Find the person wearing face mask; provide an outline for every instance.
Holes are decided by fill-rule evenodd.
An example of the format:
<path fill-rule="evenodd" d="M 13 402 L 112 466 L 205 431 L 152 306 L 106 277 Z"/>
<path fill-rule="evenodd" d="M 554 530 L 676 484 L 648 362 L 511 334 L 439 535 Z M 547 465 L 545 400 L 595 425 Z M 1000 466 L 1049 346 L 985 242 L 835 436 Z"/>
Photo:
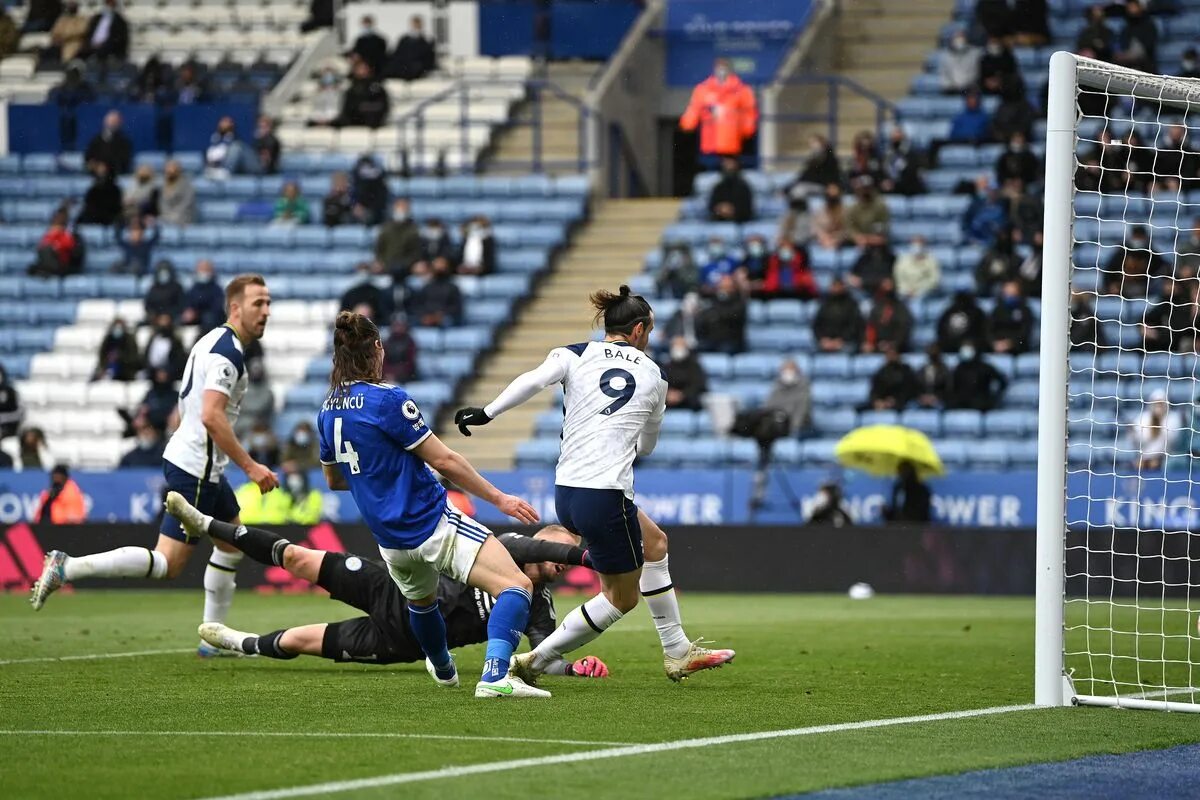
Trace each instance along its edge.
<path fill-rule="evenodd" d="M 1011 227 L 1005 226 L 997 232 L 994 242 L 984 254 L 975 270 L 975 280 L 978 293 L 982 295 L 993 295 L 1001 284 L 1016 277 L 1021 260 L 1013 245 L 1013 233 Z"/>
<path fill-rule="evenodd" d="M 123 198 L 123 216 L 126 222 L 136 218 L 154 217 L 158 215 L 159 191 L 153 169 L 150 165 L 143 164 L 136 169 L 133 183 L 125 190 Z"/>
<path fill-rule="evenodd" d="M 699 294 L 693 291 L 684 295 L 678 309 L 668 322 L 665 331 L 666 335 L 670 340 L 680 336 L 687 344 L 689 348 L 697 348 L 699 344 L 698 329 L 702 306 Z"/>
<path fill-rule="evenodd" d="M 957 95 L 975 86 L 978 82 L 981 56 L 979 49 L 970 45 L 964 31 L 957 31 L 951 38 L 948 48 L 940 51 L 938 61 L 938 72 L 942 94 Z"/>
<path fill-rule="evenodd" d="M 767 259 L 766 272 L 757 296 L 766 300 L 787 298 L 805 300 L 815 299 L 818 295 L 816 280 L 809 263 L 807 251 L 791 242 L 782 241 Z"/>
<path fill-rule="evenodd" d="M 485 275 L 494 272 L 496 265 L 496 245 L 490 221 L 487 217 L 480 215 L 470 220 L 463 226 L 460 250 L 458 254 L 458 274 Z M 450 258 L 450 254 L 440 254 Z"/>
<path fill-rule="evenodd" d="M 38 511 L 34 515 L 34 521 L 41 524 L 64 525 L 80 524 L 86 520 L 86 504 L 84 496 L 78 484 L 72 479 L 66 466 L 58 463 L 51 471 L 49 488 L 40 493 Z"/>
<path fill-rule="evenodd" d="M 367 61 L 354 57 L 350 83 L 343 96 L 341 110 L 336 125 L 341 126 L 378 128 L 387 121 L 390 109 L 390 99 L 385 87 Z"/>
<path fill-rule="evenodd" d="M 987 175 L 980 175 L 976 181 L 976 191 L 962 217 L 962 228 L 965 239 L 971 243 L 991 247 L 1002 230 L 1008 228 L 1008 210 L 1005 201 L 999 194 L 995 185 Z"/>
<path fill-rule="evenodd" d="M 422 16 L 412 15 L 409 30 L 399 39 L 389 58 L 385 71 L 386 77 L 409 81 L 417 80 L 426 76 L 437 68 L 436 49 L 432 40 L 424 34 Z"/>
<path fill-rule="evenodd" d="M 907 350 L 914 322 L 913 317 L 906 304 L 896 296 L 894 281 L 890 278 L 886 278 L 880 283 L 870 312 L 867 317 L 866 331 L 863 346 L 863 352 L 885 351 L 884 347 L 889 347 L 901 353 Z"/>
<path fill-rule="evenodd" d="M 959 361 L 951 375 L 951 386 L 946 406 L 950 409 L 970 409 L 982 411 L 990 411 L 999 405 L 1008 382 L 1004 375 L 983 358 L 974 342 L 966 342 L 959 350 Z"/>
<path fill-rule="evenodd" d="M 149 229 L 141 217 L 135 216 L 127 225 L 119 225 L 116 232 L 117 241 L 123 256 L 111 266 L 114 273 L 132 274 L 140 277 L 148 272 L 153 258 L 154 250 L 160 240 L 161 232 L 157 224 L 150 224 Z M 153 223 L 153 218 L 149 219 Z"/>
<path fill-rule="evenodd" d="M 259 419 L 252 425 L 249 437 L 249 445 L 246 450 L 254 461 L 269 467 L 280 464 L 280 449 L 277 439 L 270 426 L 265 420 Z"/>
<path fill-rule="evenodd" d="M 826 137 L 814 134 L 810 139 L 804 164 L 794 181 L 784 191 L 789 197 L 793 196 L 793 188 L 798 184 L 812 185 L 817 188 L 832 184 L 840 186 L 844 180 L 841 166 L 833 149 Z"/>
<path fill-rule="evenodd" d="M 858 352 L 865 332 L 865 323 L 858 304 L 848 291 L 845 280 L 839 275 L 833 278 L 828 292 L 819 305 L 813 321 L 813 330 L 820 352 Z"/>
<path fill-rule="evenodd" d="M 714 185 L 709 197 L 708 208 L 711 220 L 744 223 L 754 219 L 754 203 L 753 192 L 749 184 L 742 175 L 738 159 L 734 157 L 722 157 L 721 162 L 721 179 Z"/>
<path fill-rule="evenodd" d="M 348 176 L 345 172 L 334 172 L 330 178 L 330 190 L 322 200 L 322 221 L 325 226 L 332 227 L 349 224 L 356 220 L 353 211 L 354 203 Z"/>
<path fill-rule="evenodd" d="M 980 60 L 980 85 L 984 93 L 990 95 L 999 95 L 1007 82 L 1013 78 L 1020 80 L 1017 63 L 1011 48 L 1006 45 L 1002 39 L 995 37 L 989 37 L 983 54 Z"/>
<path fill-rule="evenodd" d="M 10 381 L 6 370 L 0 364 L 0 440 L 10 437 L 15 436 L 24 417 L 24 409 L 21 404 L 18 391 Z"/>
<path fill-rule="evenodd" d="M 374 248 L 375 261 L 382 268 L 400 277 L 406 277 L 412 265 L 420 259 L 421 253 L 420 229 L 410 215 L 410 204 L 407 198 L 399 198 L 394 202 L 391 219 L 380 226 Z"/>
<path fill-rule="evenodd" d="M 453 258 L 455 254 L 451 240 L 444 224 L 440 219 L 430 218 L 420 227 L 421 251 L 421 261 L 429 262 L 438 257 Z M 474 218 L 464 225 L 464 235 L 469 227 L 478 224 L 478 218 Z"/>
<path fill-rule="evenodd" d="M 779 374 L 761 408 L 771 411 L 780 412 L 786 415 L 788 422 L 788 434 L 801 435 L 812 428 L 812 399 L 810 382 L 793 359 L 789 358 L 782 363 Z"/>
<path fill-rule="evenodd" d="M 165 164 L 163 175 L 163 184 L 159 192 L 159 220 L 168 225 L 184 226 L 194 223 L 196 216 L 196 200 L 195 191 L 190 179 L 183 171 L 179 161 L 172 159 Z"/>
<path fill-rule="evenodd" d="M 949 353 L 958 352 L 963 345 L 969 342 L 982 341 L 986 333 L 986 316 L 975 300 L 973 293 L 966 291 L 959 291 L 954 296 L 949 307 L 942 313 L 937 324 L 937 342 L 942 352 Z"/>
<path fill-rule="evenodd" d="M 1160 257 L 1152 251 L 1149 230 L 1143 224 L 1132 227 L 1123 246 L 1116 248 L 1102 270 L 1107 293 L 1120 295 L 1127 298 L 1144 298 L 1147 294 L 1151 278 L 1169 272 L 1162 264 Z"/>
<path fill-rule="evenodd" d="M 1146 13 L 1145 8 L 1140 0 L 1127 0 L 1124 9 L 1125 24 L 1119 35 L 1117 49 L 1114 58 L 1117 63 L 1135 69 L 1152 73 L 1157 72 L 1158 29 L 1153 19 Z"/>
<path fill-rule="evenodd" d="M 66 2 L 63 7 L 63 12 L 54 22 L 50 30 L 50 47 L 43 49 L 41 56 L 44 61 L 51 63 L 67 63 L 75 59 L 86 41 L 86 34 L 88 26 L 88 19 L 78 13 L 79 7 L 78 2 Z"/>
<path fill-rule="evenodd" d="M 1025 87 L 1019 76 L 1010 76 L 1004 80 L 999 92 L 1003 100 L 992 115 L 990 126 L 991 137 L 994 141 L 1007 142 L 1020 133 L 1024 138 L 1023 146 L 1027 143 L 1037 117 L 1037 113 L 1029 102 Z"/>
<path fill-rule="evenodd" d="M 1114 38 L 1113 30 L 1107 25 L 1105 10 L 1102 5 L 1092 5 L 1085 10 L 1086 25 L 1077 36 L 1075 50 L 1078 53 L 1088 49 L 1093 57 L 1103 61 L 1111 61 Z"/>
<path fill-rule="evenodd" d="M 341 112 L 342 94 L 337 73 L 332 68 L 326 68 L 320 74 L 318 80 L 318 89 L 313 97 L 308 118 L 308 125 L 314 127 L 329 127 L 335 124 Z"/>
<path fill-rule="evenodd" d="M 361 262 L 356 269 L 358 280 L 344 292 L 339 303 L 339 310 L 349 311 L 365 304 L 370 310 L 369 317 L 378 324 L 389 319 L 394 311 L 394 304 L 392 300 L 393 278 L 388 273 L 375 271 L 369 262 Z"/>
<path fill-rule="evenodd" d="M 818 245 L 826 249 L 837 249 L 851 244 L 840 188 L 837 184 L 829 184 L 825 189 L 823 206 L 812 216 L 812 230 Z"/>
<path fill-rule="evenodd" d="M 771 254 L 764 237 L 756 234 L 747 239 L 744 245 L 744 256 L 737 274 L 739 282 L 744 287 L 743 291 L 755 296 L 761 291 L 763 282 L 766 276 L 768 260 Z"/>
<path fill-rule="evenodd" d="M 143 352 L 142 360 L 146 371 L 146 377 L 151 377 L 157 370 L 165 370 L 173 380 L 180 380 L 187 357 L 187 352 L 178 336 L 171 317 L 164 313 L 154 318 L 152 332 Z"/>
<path fill-rule="evenodd" d="M 413 294 L 408 303 L 407 313 L 419 326 L 434 327 L 451 327 L 461 324 L 463 309 L 462 295 L 453 278 L 453 274 L 449 261 L 444 258 L 437 258 L 432 263 L 430 280 Z"/>
<path fill-rule="evenodd" d="M 1004 284 L 1001 295 L 993 310 L 989 320 L 989 338 L 993 352 L 1007 354 L 1018 354 L 1026 352 L 1030 348 L 1033 323 L 1033 315 L 1022 293 L 1020 282 L 1016 280 L 1010 280 Z"/>
<path fill-rule="evenodd" d="M 93 375 L 93 380 L 108 379 L 127 382 L 135 379 L 141 367 L 141 361 L 134 336 L 123 319 L 117 318 L 112 323 L 99 347 L 97 365 Z"/>
<path fill-rule="evenodd" d="M 366 153 L 357 158 L 351 174 L 355 218 L 364 225 L 373 226 L 383 222 L 389 199 L 389 191 L 386 180 L 386 172 L 373 155 Z M 408 219 L 409 210 L 407 200 L 402 198 L 397 200 L 394 206 L 393 220 L 403 216 Z M 402 213 L 399 206 L 403 199 L 404 205 Z"/>
<path fill-rule="evenodd" d="M 910 247 L 898 257 L 895 263 L 893 273 L 897 294 L 905 300 L 923 297 L 936 289 L 940 283 L 940 264 L 928 247 L 925 237 L 919 234 L 912 238 Z"/>
<path fill-rule="evenodd" d="M 700 130 L 699 150 L 702 163 L 710 167 L 722 156 L 737 156 L 741 154 L 745 140 L 751 138 L 757 131 L 758 111 L 754 92 L 734 74 L 727 59 L 719 58 L 715 61 L 713 75 L 695 87 L 688 105 L 680 120 L 680 128 L 685 131 Z"/>
<path fill-rule="evenodd" d="M 118 412 L 129 424 L 132 432 L 136 434 L 136 418 L 141 417 L 149 425 L 161 432 L 167 429 L 169 419 L 177 407 L 178 393 L 177 384 L 164 368 L 152 373 L 150 385 L 134 415 Z M 160 465 L 157 461 L 154 466 Z"/>
<path fill-rule="evenodd" d="M 205 152 L 206 176 L 215 180 L 222 180 L 240 171 L 246 146 L 238 137 L 234 120 L 229 116 L 223 116 L 219 120 Z"/>
<path fill-rule="evenodd" d="M 979 144 L 988 141 L 991 135 L 991 121 L 990 116 L 982 106 L 981 99 L 979 93 L 973 89 L 965 92 L 963 96 L 964 106 L 951 120 L 950 130 L 948 136 L 948 141 L 958 143 Z"/>
<path fill-rule="evenodd" d="M 239 439 L 248 439 L 253 431 L 260 423 L 269 427 L 273 424 L 275 415 L 275 398 L 262 359 L 256 359 L 246 362 L 247 380 L 247 388 L 241 404 L 242 413 L 234 424 L 234 430 Z"/>
<path fill-rule="evenodd" d="M 867 402 L 858 408 L 863 411 L 902 410 L 915 398 L 917 387 L 917 377 L 915 371 L 900 357 L 900 353 L 889 343 L 879 347 L 885 357 L 885 361 L 872 377 Z"/>
<path fill-rule="evenodd" d="M 361 32 L 355 41 L 351 53 L 355 54 L 371 67 L 373 74 L 381 76 L 387 59 L 388 41 L 376 32 L 374 17 L 366 15 L 361 18 L 360 28 Z"/>
<path fill-rule="evenodd" d="M 737 354 L 745 350 L 747 303 L 738 291 L 732 273 L 719 278 L 714 294 L 706 306 L 699 313 L 696 326 L 700 349 L 704 351 Z"/>
<path fill-rule="evenodd" d="M 661 263 L 656 279 L 656 286 L 660 295 L 681 299 L 690 293 L 697 292 L 699 285 L 699 270 L 693 258 L 691 248 L 683 242 L 666 241 L 663 245 Z"/>
<path fill-rule="evenodd" d="M 215 270 L 211 261 L 202 260 L 197 263 L 193 283 L 186 293 L 183 313 L 181 318 L 182 324 L 199 326 L 198 336 L 202 336 L 220 324 L 224 318 L 224 292 L 215 280 Z"/>
<path fill-rule="evenodd" d="M 707 377 L 701 362 L 683 337 L 677 337 L 671 340 L 669 352 L 669 361 L 666 369 L 668 384 L 666 403 L 667 409 L 684 409 L 698 411 L 702 408 L 701 399 L 707 388 Z"/>
<path fill-rule="evenodd" d="M 1010 135 L 1007 149 L 998 157 L 995 168 L 997 181 L 1002 184 L 1013 178 L 1020 179 L 1024 185 L 1030 185 L 1038 181 L 1041 175 L 1041 166 L 1038 158 L 1030 151 L 1026 135 L 1023 131 L 1017 130 Z"/>
<path fill-rule="evenodd" d="M 253 150 L 256 157 L 252 160 L 257 168 L 257 174 L 273 175 L 277 173 L 281 150 L 281 144 L 275 133 L 275 120 L 268 115 L 263 114 L 258 117 L 253 144 Z"/>
<path fill-rule="evenodd" d="M 136 446 L 123 455 L 118 465 L 119 469 L 144 468 L 157 468 L 161 466 L 165 444 L 161 432 L 144 420 L 135 420 L 134 424 L 136 440 Z"/>
<path fill-rule="evenodd" d="M 311 424 L 305 420 L 296 424 L 283 448 L 282 458 L 284 462 L 292 462 L 299 470 L 315 469 L 320 467 L 317 451 L 316 435 Z"/>
<path fill-rule="evenodd" d="M 718 237 L 714 237 L 709 240 L 706 252 L 707 256 L 706 261 L 700 268 L 699 275 L 699 291 L 702 296 L 711 297 L 717 292 L 718 284 L 726 277 L 732 278 L 738 267 L 737 261 L 729 250 L 724 240 Z"/>
<path fill-rule="evenodd" d="M 951 373 L 942 358 L 941 350 L 935 342 L 926 348 L 927 360 L 916 372 L 915 400 L 920 408 L 936 409 L 942 407 L 946 401 L 950 392 Z"/>

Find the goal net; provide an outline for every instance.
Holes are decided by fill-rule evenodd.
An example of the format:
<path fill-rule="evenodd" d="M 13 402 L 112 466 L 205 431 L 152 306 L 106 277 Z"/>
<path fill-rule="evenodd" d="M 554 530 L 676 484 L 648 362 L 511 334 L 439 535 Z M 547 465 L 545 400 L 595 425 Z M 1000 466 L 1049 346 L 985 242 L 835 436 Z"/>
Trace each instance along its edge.
<path fill-rule="evenodd" d="M 1051 60 L 1047 142 L 1039 426 L 1036 702 L 1047 705 L 1078 704 L 1200 712 L 1200 495 L 1193 451 L 1200 452 L 1200 414 L 1193 420 L 1193 403 L 1200 395 L 1197 335 L 1200 251 L 1200 152 L 1200 93 L 1200 81 L 1148 74 L 1059 52 Z"/>

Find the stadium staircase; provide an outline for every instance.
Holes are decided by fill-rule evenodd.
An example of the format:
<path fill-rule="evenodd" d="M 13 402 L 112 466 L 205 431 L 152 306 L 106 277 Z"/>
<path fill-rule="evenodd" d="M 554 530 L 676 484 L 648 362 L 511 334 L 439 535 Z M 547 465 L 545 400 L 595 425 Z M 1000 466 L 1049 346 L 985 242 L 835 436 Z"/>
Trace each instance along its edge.
<path fill-rule="evenodd" d="M 534 128 L 530 123 L 539 111 L 541 116 L 541 157 L 549 174 L 578 173 L 579 145 L 579 108 L 547 87 L 543 92 L 540 110 L 535 108 L 536 102 L 530 100 L 520 105 L 513 114 L 507 127 L 495 137 L 493 153 L 484 161 L 484 170 L 490 174 L 513 175 L 527 172 L 530 159 L 534 151 Z M 590 82 L 599 68 L 598 64 L 586 62 L 550 63 L 543 78 L 571 97 L 585 98 Z"/>
<path fill-rule="evenodd" d="M 526 305 L 516 324 L 510 329 L 463 395 L 465 404 L 482 406 L 493 399 L 515 376 L 538 365 L 551 348 L 582 340 L 591 328 L 592 313 L 586 297 L 599 286 L 614 289 L 637 271 L 646 251 L 656 246 L 665 227 L 677 218 L 679 205 L 675 199 L 627 199 L 607 201 L 594 212 L 592 219 L 578 232 L 556 269 L 543 282 L 536 296 Z M 482 435 L 466 439 L 454 435 L 455 447 L 480 467 L 488 469 L 512 468 L 518 446 L 533 437 L 536 418 L 545 408 L 545 397 L 509 412 L 491 424 Z"/>

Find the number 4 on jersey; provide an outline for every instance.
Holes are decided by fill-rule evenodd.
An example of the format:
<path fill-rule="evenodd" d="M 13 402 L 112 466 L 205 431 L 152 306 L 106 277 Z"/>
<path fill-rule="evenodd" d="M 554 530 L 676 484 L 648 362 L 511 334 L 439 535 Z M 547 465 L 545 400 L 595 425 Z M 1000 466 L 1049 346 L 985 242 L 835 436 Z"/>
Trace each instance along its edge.
<path fill-rule="evenodd" d="M 334 441 L 335 461 L 349 465 L 351 474 L 360 474 L 359 456 L 349 440 L 342 440 L 342 418 L 339 416 L 334 418 Z"/>

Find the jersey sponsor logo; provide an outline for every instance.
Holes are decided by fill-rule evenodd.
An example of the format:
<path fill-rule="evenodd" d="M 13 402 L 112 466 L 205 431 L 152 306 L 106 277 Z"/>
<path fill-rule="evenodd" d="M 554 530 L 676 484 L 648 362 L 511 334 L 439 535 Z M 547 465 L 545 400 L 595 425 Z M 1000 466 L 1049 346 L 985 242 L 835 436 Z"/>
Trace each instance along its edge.
<path fill-rule="evenodd" d="M 402 413 L 408 420 L 417 420 L 420 416 L 420 411 L 416 404 L 412 399 L 407 399 L 402 406 Z"/>
<path fill-rule="evenodd" d="M 217 369 L 217 384 L 227 389 L 232 389 L 236 378 L 234 368 L 228 363 L 220 365 Z"/>

